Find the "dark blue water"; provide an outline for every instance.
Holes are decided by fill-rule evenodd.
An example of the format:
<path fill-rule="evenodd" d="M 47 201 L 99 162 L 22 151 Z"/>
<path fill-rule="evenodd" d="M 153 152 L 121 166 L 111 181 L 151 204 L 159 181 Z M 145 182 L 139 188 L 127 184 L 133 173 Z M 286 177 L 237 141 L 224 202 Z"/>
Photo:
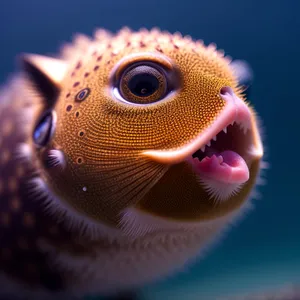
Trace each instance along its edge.
<path fill-rule="evenodd" d="M 2 0 L 0 4 L 1 9 L 0 28 L 1 53 L 0 62 L 0 83 L 14 70 L 14 60 L 16 55 L 22 52 L 32 52 L 44 54 L 56 52 L 62 41 L 69 40 L 74 31 L 91 34 L 95 27 L 103 27 L 114 31 L 125 25 L 135 28 L 157 26 L 172 32 L 177 31 L 203 39 L 205 43 L 214 42 L 233 57 L 246 59 L 254 68 L 255 78 L 251 100 L 262 118 L 266 129 L 267 137 L 265 142 L 268 150 L 268 160 L 273 168 L 268 173 L 268 184 L 262 188 L 262 199 L 255 202 L 255 209 L 237 226 L 232 229 L 226 239 L 215 248 L 206 258 L 173 279 L 144 289 L 145 298 L 154 299 L 181 298 L 184 293 L 186 299 L 196 299 L 196 294 L 213 295 L 272 286 L 293 282 L 300 282 L 300 202 L 299 183 L 300 157 L 298 153 L 300 144 L 300 98 L 299 94 L 300 80 L 300 2 L 295 0 L 278 1 L 260 0 L 243 1 L 237 0 L 200 0 L 169 1 L 157 0 L 147 1 L 135 0 L 95 1 L 61 0 L 44 1 L 36 0 Z"/>

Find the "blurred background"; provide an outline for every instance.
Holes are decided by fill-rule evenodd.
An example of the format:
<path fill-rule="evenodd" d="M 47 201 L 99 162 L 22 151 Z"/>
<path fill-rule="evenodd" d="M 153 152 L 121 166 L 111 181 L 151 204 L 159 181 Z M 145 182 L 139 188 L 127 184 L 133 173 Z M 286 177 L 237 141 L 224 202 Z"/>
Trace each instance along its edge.
<path fill-rule="evenodd" d="M 240 222 L 232 228 L 228 235 L 201 260 L 180 274 L 166 280 L 144 288 L 140 292 L 141 299 L 215 299 L 221 295 L 231 295 L 279 287 L 287 284 L 300 283 L 300 202 L 299 179 L 300 161 L 298 153 L 300 146 L 300 98 L 299 94 L 300 80 L 300 2 L 295 0 L 253 0 L 249 1 L 231 0 L 176 0 L 172 1 L 156 0 L 147 1 L 139 0 L 53 0 L 49 1 L 33 0 L 1 0 L 0 37 L 0 83 L 4 83 L 6 78 L 15 70 L 15 56 L 22 52 L 30 52 L 42 54 L 56 53 L 63 41 L 69 41 L 74 33 L 79 32 L 91 35 L 96 27 L 102 27 L 115 32 L 123 26 L 128 26 L 133 29 L 157 27 L 172 32 L 179 31 L 196 39 L 203 39 L 206 44 L 214 42 L 235 59 L 246 59 L 253 68 L 255 77 L 250 100 L 262 118 L 266 133 L 265 145 L 267 149 L 267 159 L 272 167 L 267 173 L 267 184 L 260 188 L 262 199 L 253 201 L 255 208 Z"/>

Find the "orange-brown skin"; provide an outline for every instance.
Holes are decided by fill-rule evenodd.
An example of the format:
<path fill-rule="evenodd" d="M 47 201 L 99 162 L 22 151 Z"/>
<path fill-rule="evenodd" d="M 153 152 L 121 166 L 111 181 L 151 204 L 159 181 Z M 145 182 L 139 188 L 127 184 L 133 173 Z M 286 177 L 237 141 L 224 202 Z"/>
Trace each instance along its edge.
<path fill-rule="evenodd" d="M 199 183 L 197 176 L 185 161 L 173 163 L 158 161 L 145 154 L 148 150 L 175 150 L 189 143 L 214 122 L 225 107 L 225 101 L 219 96 L 223 86 L 230 86 L 236 95 L 243 98 L 242 92 L 226 58 L 211 45 L 207 47 L 179 34 L 172 35 L 155 29 L 151 31 L 143 30 L 135 33 L 123 28 L 115 37 L 102 30 L 97 31 L 94 41 L 79 35 L 72 45 L 66 45 L 57 61 L 58 65 L 52 70 L 43 58 L 36 56 L 25 56 L 24 60 L 29 76 L 28 66 L 33 66 L 46 76 L 48 81 L 59 91 L 54 99 L 50 99 L 38 89 L 34 77 L 20 75 L 3 90 L 0 105 L 0 221 L 1 225 L 0 280 L 3 272 L 6 280 L 29 285 L 30 290 L 39 289 L 79 294 L 104 292 L 135 286 L 163 276 L 182 266 L 190 259 L 244 207 L 250 193 L 254 187 L 260 167 L 261 156 L 255 157 L 249 165 L 250 178 L 239 192 L 225 201 L 215 202 Z M 142 61 L 160 65 L 171 74 L 175 89 L 164 100 L 151 103 L 137 106 L 122 102 L 115 98 L 112 92 L 112 85 L 119 80 L 122 72 L 127 66 Z M 55 130 L 51 139 L 44 147 L 36 147 L 32 139 L 32 134 L 39 118 L 46 109 L 54 110 L 57 119 Z M 64 164 L 49 168 L 47 157 L 52 149 L 61 151 Z M 252 110 L 251 139 L 256 147 L 260 142 L 254 114 Z M 88 88 L 89 95 L 81 102 L 78 98 L 78 92 Z M 125 215 L 133 208 L 135 213 L 128 220 Z M 160 259 L 169 261 L 160 267 Z M 145 221 L 142 230 L 138 226 Z M 93 270 L 87 268 L 94 263 Z M 20 153 L 26 157 L 20 160 Z"/>

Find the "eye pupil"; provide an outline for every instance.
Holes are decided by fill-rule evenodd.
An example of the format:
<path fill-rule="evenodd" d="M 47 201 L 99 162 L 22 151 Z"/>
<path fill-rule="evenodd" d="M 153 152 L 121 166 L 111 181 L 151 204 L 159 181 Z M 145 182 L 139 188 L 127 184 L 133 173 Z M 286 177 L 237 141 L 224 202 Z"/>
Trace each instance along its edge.
<path fill-rule="evenodd" d="M 156 92 L 159 87 L 159 82 L 157 78 L 152 74 L 146 73 L 141 73 L 133 76 L 128 83 L 128 87 L 131 92 L 135 95 L 141 97 L 146 97 L 151 95 Z"/>
<path fill-rule="evenodd" d="M 51 136 L 53 121 L 53 117 L 51 112 L 49 112 L 43 116 L 38 123 L 33 133 L 33 139 L 35 143 L 39 146 L 45 146 L 49 141 Z"/>

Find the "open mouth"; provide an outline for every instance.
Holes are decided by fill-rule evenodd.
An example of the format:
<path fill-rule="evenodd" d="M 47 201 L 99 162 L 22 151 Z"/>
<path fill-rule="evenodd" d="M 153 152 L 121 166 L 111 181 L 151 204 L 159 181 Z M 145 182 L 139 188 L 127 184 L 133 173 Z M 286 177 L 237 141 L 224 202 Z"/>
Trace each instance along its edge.
<path fill-rule="evenodd" d="M 230 87 L 223 87 L 220 92 L 221 99 L 225 100 L 226 104 L 223 110 L 217 117 L 215 121 L 203 132 L 199 134 L 196 138 L 179 149 L 163 151 L 147 151 L 143 154 L 155 160 L 163 163 L 174 164 L 186 161 L 191 164 L 200 181 L 209 194 L 215 196 L 215 198 L 224 199 L 236 192 L 249 180 L 250 174 L 249 168 L 255 159 L 260 159 L 263 154 L 263 150 L 254 115 L 244 101 L 237 97 Z"/>
<path fill-rule="evenodd" d="M 249 178 L 249 170 L 248 166 L 250 158 L 248 152 L 252 142 L 252 136 L 250 130 L 245 128 L 242 123 L 233 122 L 222 130 L 216 135 L 205 145 L 192 154 L 192 158 L 188 159 L 198 174 L 216 181 L 232 184 L 245 183 Z"/>

